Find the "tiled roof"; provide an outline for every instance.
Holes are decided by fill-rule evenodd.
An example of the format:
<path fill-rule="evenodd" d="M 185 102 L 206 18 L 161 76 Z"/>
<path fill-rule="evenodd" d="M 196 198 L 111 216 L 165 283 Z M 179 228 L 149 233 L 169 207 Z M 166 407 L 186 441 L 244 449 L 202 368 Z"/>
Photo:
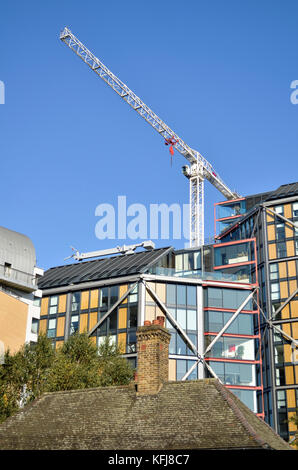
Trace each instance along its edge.
<path fill-rule="evenodd" d="M 107 258 L 103 258 L 90 261 L 78 262 L 62 266 L 54 267 L 46 271 L 43 276 L 39 281 L 38 288 L 45 289 L 79 283 L 104 279 L 108 279 L 116 277 L 141 273 L 145 272 L 149 266 L 158 261 L 158 259 L 168 253 L 173 248 L 167 247 L 148 251 L 137 252 L 132 254 L 120 255 Z"/>
<path fill-rule="evenodd" d="M 155 395 L 137 396 L 133 386 L 97 388 L 44 394 L 41 398 L 32 403 L 0 425 L 0 449 L 40 450 L 44 449 L 57 450 L 73 450 L 77 449 L 96 450 L 134 450 L 217 449 L 264 449 L 291 450 L 290 446 L 248 408 L 233 394 L 214 378 L 194 381 L 172 382 L 165 383 L 159 393 Z"/>

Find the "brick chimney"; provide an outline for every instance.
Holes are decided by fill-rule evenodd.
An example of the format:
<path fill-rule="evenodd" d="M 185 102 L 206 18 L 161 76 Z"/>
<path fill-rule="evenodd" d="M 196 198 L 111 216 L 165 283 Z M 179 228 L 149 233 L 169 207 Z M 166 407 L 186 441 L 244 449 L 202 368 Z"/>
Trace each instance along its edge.
<path fill-rule="evenodd" d="M 150 321 L 145 321 L 144 326 L 139 327 L 137 331 L 137 343 L 138 361 L 136 381 L 137 387 L 137 395 L 149 395 L 158 393 L 163 383 L 168 382 L 168 365 L 169 361 L 168 356 L 168 349 L 171 336 L 167 329 L 164 326 L 164 317 L 156 317 L 158 318 L 151 323 Z"/>

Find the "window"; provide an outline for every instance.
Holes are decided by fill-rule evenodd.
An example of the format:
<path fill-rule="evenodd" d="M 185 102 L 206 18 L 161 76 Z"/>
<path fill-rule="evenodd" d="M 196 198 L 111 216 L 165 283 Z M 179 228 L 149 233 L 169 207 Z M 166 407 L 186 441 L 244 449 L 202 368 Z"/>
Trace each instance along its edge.
<path fill-rule="evenodd" d="M 270 264 L 270 280 L 277 280 L 279 278 L 278 269 L 278 264 L 276 263 L 272 264 Z"/>
<path fill-rule="evenodd" d="M 74 312 L 78 311 L 80 306 L 80 292 L 74 292 L 72 295 L 71 311 Z"/>
<path fill-rule="evenodd" d="M 296 203 L 293 203 L 292 208 L 293 214 L 293 218 L 297 218 L 296 217 L 298 218 L 298 202 L 294 202 Z"/>
<path fill-rule="evenodd" d="M 284 242 L 278 242 L 276 243 L 277 251 L 277 257 L 280 258 L 285 258 L 287 255 L 286 247 L 286 243 Z"/>
<path fill-rule="evenodd" d="M 273 209 L 275 212 L 281 215 L 284 215 L 284 209 L 283 205 L 278 205 L 280 206 L 275 206 Z"/>
<path fill-rule="evenodd" d="M 280 297 L 280 292 L 279 283 L 277 282 L 275 283 L 271 283 L 271 300 L 278 300 Z"/>
<path fill-rule="evenodd" d="M 49 308 L 49 314 L 56 314 L 58 311 L 58 296 L 52 296 L 50 297 Z"/>
<path fill-rule="evenodd" d="M 277 223 L 276 226 L 276 239 L 279 240 L 284 240 L 285 238 L 285 224 L 283 223 Z"/>
<path fill-rule="evenodd" d="M 36 307 L 40 307 L 41 303 L 41 298 L 37 297 L 35 297 L 33 301 L 33 305 Z"/>
<path fill-rule="evenodd" d="M 31 333 L 36 334 L 38 333 L 39 320 L 36 318 L 32 318 L 31 331 Z"/>
<path fill-rule="evenodd" d="M 78 329 L 79 323 L 79 315 L 72 315 L 71 318 L 70 331 L 70 335 L 74 334 Z"/>
<path fill-rule="evenodd" d="M 50 339 L 51 338 L 56 336 L 56 319 L 49 319 L 48 326 L 47 335 Z"/>
<path fill-rule="evenodd" d="M 12 267 L 11 263 L 9 263 L 5 262 L 4 265 L 4 274 L 6 277 L 10 277 L 11 273 L 11 269 Z"/>

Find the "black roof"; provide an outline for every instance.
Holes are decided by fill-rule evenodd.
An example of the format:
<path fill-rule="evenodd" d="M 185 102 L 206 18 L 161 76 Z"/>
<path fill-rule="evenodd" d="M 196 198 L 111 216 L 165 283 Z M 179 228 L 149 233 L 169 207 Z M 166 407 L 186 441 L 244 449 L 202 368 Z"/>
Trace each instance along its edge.
<path fill-rule="evenodd" d="M 266 201 L 268 201 L 276 199 L 280 199 L 293 196 L 298 195 L 298 182 L 294 182 L 296 183 L 291 183 L 282 185 L 277 189 L 276 190 L 271 192 Z"/>
<path fill-rule="evenodd" d="M 46 289 L 85 282 L 115 278 L 121 276 L 136 274 L 145 272 L 150 266 L 159 260 L 163 256 L 172 250 L 172 246 L 148 251 L 136 252 L 132 254 L 118 255 L 111 257 L 75 263 L 51 268 L 45 272 L 44 276 L 40 278 L 38 285 L 39 289 Z"/>

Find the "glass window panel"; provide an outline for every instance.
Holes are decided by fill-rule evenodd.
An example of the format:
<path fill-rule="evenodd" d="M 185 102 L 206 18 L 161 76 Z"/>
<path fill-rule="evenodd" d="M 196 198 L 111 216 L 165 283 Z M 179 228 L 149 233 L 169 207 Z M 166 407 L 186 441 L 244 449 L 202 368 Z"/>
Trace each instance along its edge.
<path fill-rule="evenodd" d="M 177 285 L 177 304 L 180 305 L 186 305 L 186 286 L 184 285 Z"/>
<path fill-rule="evenodd" d="M 170 304 L 175 305 L 176 303 L 176 285 L 172 284 L 167 284 L 167 290 L 166 288 L 167 294 L 167 304 Z"/>
<path fill-rule="evenodd" d="M 117 328 L 117 308 L 116 310 L 112 311 L 108 317 L 109 323 L 109 330 L 116 330 Z"/>
<path fill-rule="evenodd" d="M 116 303 L 118 299 L 118 295 L 119 287 L 117 286 L 112 286 L 110 289 L 110 307 L 111 307 Z"/>
<path fill-rule="evenodd" d="M 179 334 L 177 334 L 177 354 L 182 355 L 186 355 L 186 345 L 185 343 Z"/>
<path fill-rule="evenodd" d="M 193 345 L 197 348 L 197 335 L 192 333 L 188 333 L 188 336 Z M 195 353 L 191 348 L 187 346 L 187 354 L 190 355 L 195 355 Z"/>
<path fill-rule="evenodd" d="M 196 286 L 187 286 L 187 305 L 196 306 Z"/>
<path fill-rule="evenodd" d="M 187 310 L 187 329 L 190 330 L 196 330 L 197 328 L 197 314 L 196 310 Z"/>
<path fill-rule="evenodd" d="M 134 331 L 128 331 L 127 338 L 127 353 L 132 353 L 136 352 L 136 346 L 137 340 L 136 335 L 136 331 L 132 330 Z"/>
<path fill-rule="evenodd" d="M 230 389 L 245 405 L 253 411 L 256 412 L 255 405 L 256 392 L 255 391 L 236 389 Z"/>
<path fill-rule="evenodd" d="M 177 321 L 181 328 L 186 329 L 186 310 L 182 309 L 177 309 Z"/>
<path fill-rule="evenodd" d="M 50 299 L 50 303 L 51 307 L 53 305 L 57 305 L 58 303 L 58 296 L 51 296 Z"/>
<path fill-rule="evenodd" d="M 133 306 L 130 306 L 129 309 L 128 328 L 137 327 L 137 323 L 138 309 L 137 305 Z"/>
<path fill-rule="evenodd" d="M 108 288 L 106 287 L 99 289 L 99 307 L 103 309 L 107 309 L 108 307 Z"/>
<path fill-rule="evenodd" d="M 196 367 L 188 377 L 187 380 L 197 380 L 198 376 L 198 368 Z M 191 370 L 189 369 L 193 366 L 194 362 L 192 361 L 187 361 L 187 370 Z"/>
<path fill-rule="evenodd" d="M 73 315 L 71 316 L 70 333 L 71 335 L 75 333 L 78 329 L 79 320 L 79 316 L 77 315 Z"/>
<path fill-rule="evenodd" d="M 181 380 L 186 373 L 187 371 L 187 361 L 185 360 L 178 360 L 176 361 L 177 367 L 177 371 L 176 376 L 178 381 Z"/>
<path fill-rule="evenodd" d="M 173 332 L 172 331 L 171 336 L 169 347 L 169 353 L 172 354 L 176 354 L 176 334 L 177 333 Z"/>
<path fill-rule="evenodd" d="M 222 307 L 222 290 L 217 288 L 208 288 L 208 305 L 205 306 L 214 307 Z"/>
<path fill-rule="evenodd" d="M 179 254 L 175 256 L 175 261 L 176 271 L 182 271 L 183 269 L 183 255 Z"/>
<path fill-rule="evenodd" d="M 52 315 L 52 314 L 56 314 L 58 310 L 58 307 L 56 306 L 50 306 L 49 310 L 49 314 Z"/>
<path fill-rule="evenodd" d="M 39 320 L 36 318 L 32 318 L 31 331 L 31 333 L 36 334 L 38 333 Z"/>
<path fill-rule="evenodd" d="M 232 289 L 223 289 L 223 307 L 225 308 L 236 309 L 240 306 L 237 303 L 237 293 Z"/>

